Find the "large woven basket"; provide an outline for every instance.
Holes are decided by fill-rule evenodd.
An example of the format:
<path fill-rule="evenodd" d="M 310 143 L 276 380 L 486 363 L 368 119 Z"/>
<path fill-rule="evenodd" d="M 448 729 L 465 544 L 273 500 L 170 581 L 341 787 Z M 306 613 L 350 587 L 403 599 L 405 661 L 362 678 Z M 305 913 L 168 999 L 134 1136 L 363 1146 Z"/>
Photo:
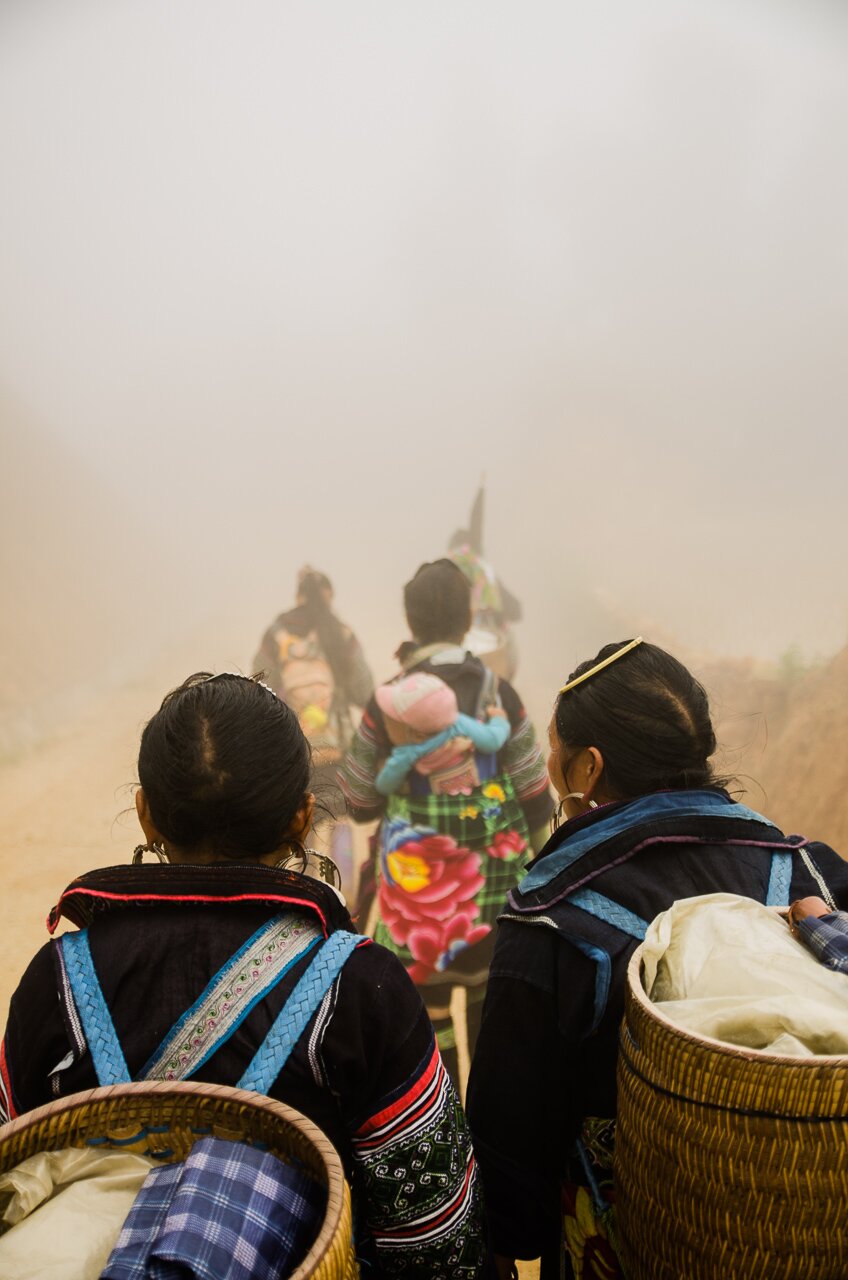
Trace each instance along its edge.
<path fill-rule="evenodd" d="M 615 1151 L 617 1216 L 623 1260 L 630 1280 L 824 1280 L 848 1276 L 848 1057 L 786 1057 L 748 1050 L 693 1035 L 673 1025 L 648 999 L 642 983 L 640 947 L 630 961 L 618 1072 L 618 1114 Z"/>
<path fill-rule="evenodd" d="M 118 1142 L 123 1149 L 174 1161 L 184 1159 L 197 1139 L 208 1135 L 259 1144 L 286 1162 L 297 1163 L 327 1187 L 328 1197 L 324 1222 L 314 1244 L 290 1280 L 352 1280 L 359 1275 L 351 1244 L 351 1202 L 338 1153 L 318 1127 L 294 1109 L 256 1093 L 210 1084 L 154 1082 L 100 1088 L 69 1096 L 28 1113 L 0 1128 L 0 1172 L 6 1171 L 37 1152 L 83 1146 L 95 1141 Z"/>

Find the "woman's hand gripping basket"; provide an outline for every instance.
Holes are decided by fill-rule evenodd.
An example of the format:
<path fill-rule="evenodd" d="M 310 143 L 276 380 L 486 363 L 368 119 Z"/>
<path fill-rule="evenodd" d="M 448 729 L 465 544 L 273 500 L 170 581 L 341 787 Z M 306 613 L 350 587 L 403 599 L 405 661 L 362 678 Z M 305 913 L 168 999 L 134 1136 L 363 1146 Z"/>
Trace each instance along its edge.
<path fill-rule="evenodd" d="M 848 1234 L 844 1229 L 848 1196 L 848 1056 L 790 1057 L 742 1048 L 689 1033 L 669 1021 L 649 999 L 644 989 L 640 946 L 630 961 L 618 1072 L 618 1114 L 615 1151 L 617 1216 L 623 1260 L 630 1280 L 827 1280 L 848 1275 Z"/>

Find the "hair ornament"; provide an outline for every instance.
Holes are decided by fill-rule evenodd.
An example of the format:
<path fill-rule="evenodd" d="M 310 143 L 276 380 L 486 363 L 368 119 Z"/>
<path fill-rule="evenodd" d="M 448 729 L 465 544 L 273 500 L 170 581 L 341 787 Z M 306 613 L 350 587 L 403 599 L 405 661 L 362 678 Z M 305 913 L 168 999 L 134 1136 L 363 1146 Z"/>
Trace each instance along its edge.
<path fill-rule="evenodd" d="M 562 686 L 559 691 L 560 695 L 564 694 L 597 674 L 643 643 L 643 637 L 639 636 L 582 674 Z"/>
<path fill-rule="evenodd" d="M 259 685 L 275 698 L 279 697 L 271 687 L 256 675 L 250 676 L 238 671 L 222 671 L 208 676 L 195 682 L 196 684 L 207 683 L 223 677 L 233 677 L 245 680 L 253 684 Z"/>

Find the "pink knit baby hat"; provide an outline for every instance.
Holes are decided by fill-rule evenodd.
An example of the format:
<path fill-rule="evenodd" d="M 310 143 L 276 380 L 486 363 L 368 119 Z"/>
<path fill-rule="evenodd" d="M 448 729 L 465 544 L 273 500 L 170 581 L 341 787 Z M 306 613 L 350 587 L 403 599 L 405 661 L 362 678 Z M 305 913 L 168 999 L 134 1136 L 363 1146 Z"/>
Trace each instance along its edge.
<path fill-rule="evenodd" d="M 424 672 L 416 672 L 408 675 L 395 682 L 378 686 L 375 692 L 376 702 L 385 715 L 407 725 L 418 732 L 434 734 L 448 727 L 455 719 L 458 713 L 458 706 L 455 693 L 445 682 L 435 675 Z"/>

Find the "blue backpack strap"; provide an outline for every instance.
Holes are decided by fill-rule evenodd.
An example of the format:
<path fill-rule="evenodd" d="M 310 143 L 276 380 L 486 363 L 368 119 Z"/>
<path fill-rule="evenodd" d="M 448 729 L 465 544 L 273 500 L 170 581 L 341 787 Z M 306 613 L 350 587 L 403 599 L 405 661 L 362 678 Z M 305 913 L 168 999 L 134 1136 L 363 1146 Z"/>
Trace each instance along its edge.
<path fill-rule="evenodd" d="M 265 1039 L 238 1083 L 237 1087 L 267 1094 L 282 1070 L 310 1020 L 354 949 L 364 940 L 362 936 L 338 930 L 321 946 L 300 978 L 274 1022 Z"/>
<path fill-rule="evenodd" d="M 649 923 L 629 910 L 603 895 L 588 888 L 581 888 L 569 895 L 567 901 L 608 924 L 640 941 L 644 939 Z"/>
<path fill-rule="evenodd" d="M 87 930 L 83 929 L 78 932 L 65 934 L 59 939 L 64 967 L 93 1062 L 99 1085 L 104 1086 L 130 1082 L 131 1079 L 121 1046 L 93 964 Z"/>
<path fill-rule="evenodd" d="M 791 850 L 785 849 L 778 849 L 772 854 L 769 881 L 766 900 L 766 906 L 789 906 L 789 901 L 793 864 L 793 855 Z"/>

